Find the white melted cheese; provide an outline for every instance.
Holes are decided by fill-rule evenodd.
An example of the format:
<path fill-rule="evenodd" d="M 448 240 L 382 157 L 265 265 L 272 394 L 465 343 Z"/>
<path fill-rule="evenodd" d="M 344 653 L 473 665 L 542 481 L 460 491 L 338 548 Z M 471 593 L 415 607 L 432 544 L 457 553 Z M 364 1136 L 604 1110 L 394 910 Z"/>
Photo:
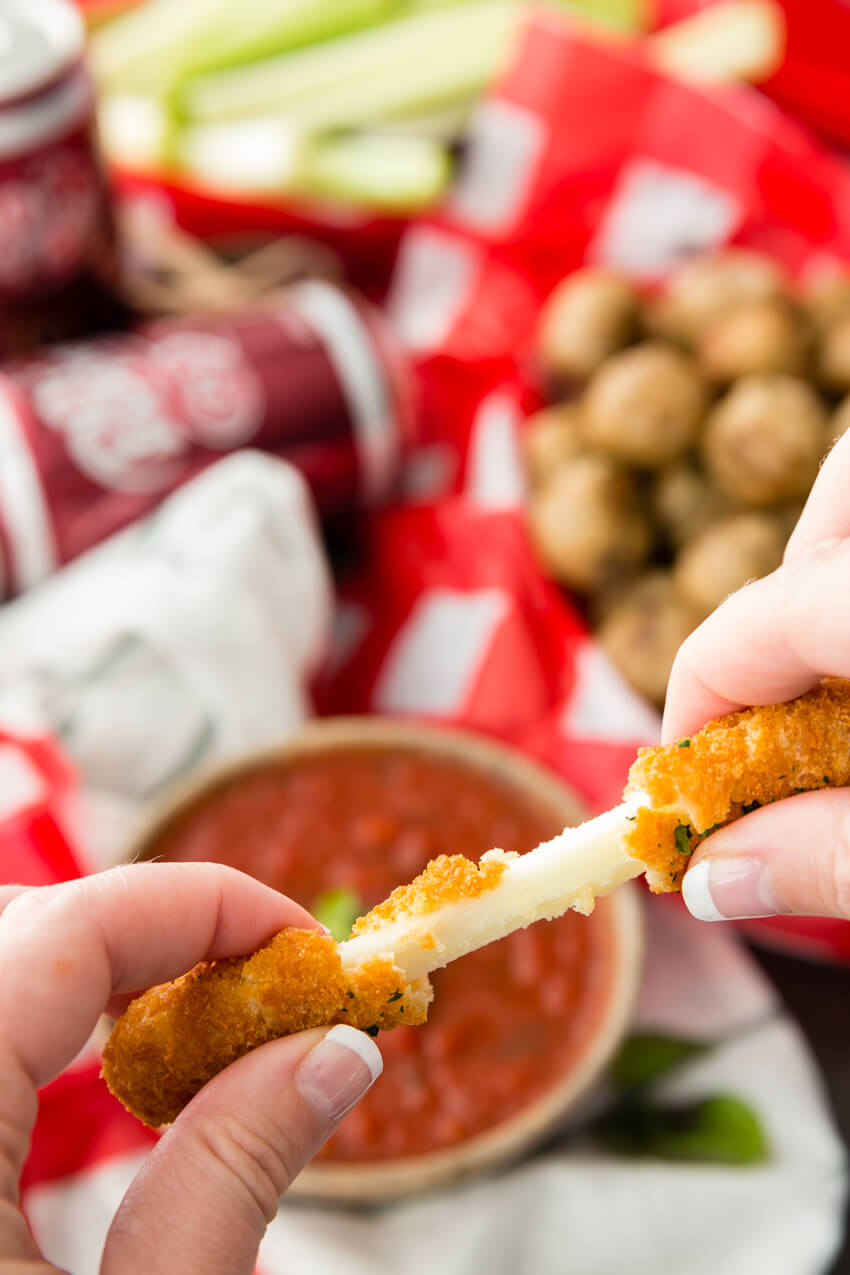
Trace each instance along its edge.
<path fill-rule="evenodd" d="M 353 970 L 372 957 L 389 957 L 411 982 L 476 949 L 539 920 L 557 917 L 572 908 L 582 912 L 591 912 L 594 898 L 606 895 L 619 884 L 644 872 L 645 865 L 627 853 L 624 847 L 626 824 L 648 800 L 640 793 L 614 809 L 563 833 L 520 856 L 493 849 L 483 859 L 499 859 L 506 867 L 496 886 L 473 898 L 453 901 L 425 914 L 410 913 L 339 944 L 338 950 L 344 968 Z"/>

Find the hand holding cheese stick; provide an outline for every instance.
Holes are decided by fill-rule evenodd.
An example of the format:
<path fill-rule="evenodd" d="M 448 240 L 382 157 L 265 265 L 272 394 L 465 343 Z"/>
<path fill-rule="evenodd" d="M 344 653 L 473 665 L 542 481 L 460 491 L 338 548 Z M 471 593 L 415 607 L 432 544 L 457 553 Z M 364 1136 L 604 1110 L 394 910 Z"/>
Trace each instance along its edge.
<path fill-rule="evenodd" d="M 850 676 L 850 608 L 847 601 L 850 578 L 850 510 L 846 497 L 850 473 L 850 435 L 843 435 L 825 462 L 786 550 L 784 563 L 771 575 L 740 590 L 703 623 L 682 646 L 671 674 L 662 735 L 667 744 L 700 728 L 706 721 L 746 704 L 767 704 L 802 694 L 825 675 Z M 786 913 L 850 918 L 850 793 L 828 791 L 795 795 L 780 804 L 773 804 L 718 832 L 695 851 L 684 885 L 684 898 L 693 915 L 706 920 Z"/>
<path fill-rule="evenodd" d="M 26 1160 L 39 1100 L 37 1090 L 64 1069 L 81 1049 L 104 1009 L 117 1014 L 131 992 L 153 981 L 169 978 L 199 959 L 223 959 L 258 945 L 282 926 L 311 927 L 311 917 L 293 902 L 246 875 L 218 864 L 134 864 L 71 882 L 34 889 L 0 886 L 0 1270 L 61 1275 L 41 1252 L 19 1207 L 18 1179 Z M 100 1275 L 158 1275 L 186 1271 L 198 1275 L 248 1275 L 254 1271 L 258 1246 L 280 1195 L 380 1072 L 381 1060 L 376 1044 L 361 1033 L 341 1027 L 294 1035 L 251 1053 L 209 1085 L 174 1127 L 155 1146 L 126 1193 L 106 1237 Z M 73 1191 L 66 1205 L 68 1226 L 79 1227 L 84 1203 Z"/>

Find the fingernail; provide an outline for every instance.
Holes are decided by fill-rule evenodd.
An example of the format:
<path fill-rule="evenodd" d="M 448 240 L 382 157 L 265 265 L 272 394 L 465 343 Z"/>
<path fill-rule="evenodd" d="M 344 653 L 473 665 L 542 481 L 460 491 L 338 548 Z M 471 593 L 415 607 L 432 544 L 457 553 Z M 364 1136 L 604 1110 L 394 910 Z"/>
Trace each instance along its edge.
<path fill-rule="evenodd" d="M 383 1062 L 379 1049 L 369 1036 L 344 1023 L 333 1027 L 323 1038 L 302 1060 L 296 1074 L 296 1084 L 305 1102 L 328 1124 L 338 1121 L 368 1090 L 381 1073 Z"/>
<path fill-rule="evenodd" d="M 767 868 L 760 859 L 727 856 L 714 858 L 704 858 L 689 869 L 684 877 L 682 891 L 686 906 L 695 918 L 705 921 L 754 918 L 780 914 L 786 911 L 778 902 Z"/>

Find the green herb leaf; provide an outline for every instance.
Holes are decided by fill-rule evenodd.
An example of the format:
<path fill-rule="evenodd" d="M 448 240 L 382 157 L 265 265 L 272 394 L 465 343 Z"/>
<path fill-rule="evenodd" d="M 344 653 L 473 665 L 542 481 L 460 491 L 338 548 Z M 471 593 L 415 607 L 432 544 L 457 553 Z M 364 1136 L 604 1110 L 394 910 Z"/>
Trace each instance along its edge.
<path fill-rule="evenodd" d="M 674 842 L 679 853 L 687 855 L 691 854 L 690 839 L 690 829 L 688 825 L 683 824 L 679 824 L 675 830 L 674 835 Z"/>
<path fill-rule="evenodd" d="M 393 1003 L 401 999 L 403 994 L 402 990 L 397 990 L 387 998 L 387 1004 Z"/>
<path fill-rule="evenodd" d="M 756 1113 L 738 1098 L 727 1095 L 718 1095 L 684 1107 L 665 1108 L 642 1101 L 623 1104 L 599 1122 L 598 1131 L 605 1144 L 625 1155 L 654 1157 L 665 1159 L 709 1162 L 743 1166 L 761 1163 L 769 1158 L 768 1143 Z"/>
<path fill-rule="evenodd" d="M 658 1079 L 673 1069 L 706 1052 L 711 1047 L 707 1043 L 697 1040 L 673 1037 L 657 1033 L 636 1033 L 626 1039 L 616 1055 L 611 1066 L 611 1078 L 618 1087 L 628 1089 L 644 1086 Z"/>
<path fill-rule="evenodd" d="M 365 1028 L 366 1034 L 374 1038 L 379 1034 L 379 1028 L 377 1024 Z"/>
<path fill-rule="evenodd" d="M 761 807 L 761 802 L 756 800 L 750 803 L 742 804 L 742 815 L 746 815 Z"/>
<path fill-rule="evenodd" d="M 326 891 L 315 899 L 310 909 L 314 917 L 327 927 L 336 942 L 343 942 L 349 938 L 353 924 L 364 909 L 360 897 L 347 887 L 341 887 Z"/>
<path fill-rule="evenodd" d="M 681 749 L 682 748 L 688 748 L 691 746 L 691 742 L 690 738 L 684 738 L 678 742 L 677 747 Z"/>

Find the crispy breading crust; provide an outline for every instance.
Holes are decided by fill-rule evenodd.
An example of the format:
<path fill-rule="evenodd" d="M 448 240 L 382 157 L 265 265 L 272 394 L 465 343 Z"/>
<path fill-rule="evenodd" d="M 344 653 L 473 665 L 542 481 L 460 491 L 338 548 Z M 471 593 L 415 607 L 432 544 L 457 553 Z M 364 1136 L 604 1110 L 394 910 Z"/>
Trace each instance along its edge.
<path fill-rule="evenodd" d="M 381 928 L 391 922 L 405 916 L 427 915 L 447 903 L 477 897 L 496 886 L 501 879 L 506 867 L 504 858 L 488 857 L 494 852 L 488 852 L 478 865 L 461 855 L 441 855 L 429 862 L 424 870 L 410 883 L 397 887 L 386 899 L 356 921 L 352 930 L 352 937 Z"/>
<path fill-rule="evenodd" d="M 813 690 L 788 703 L 745 709 L 710 723 L 691 738 L 667 747 L 641 748 L 631 770 L 624 795 L 647 794 L 651 808 L 640 810 L 625 841 L 628 852 L 647 864 L 649 886 L 656 892 L 679 890 L 689 855 L 706 834 L 755 808 L 805 791 L 850 784 L 850 681 L 828 678 Z M 688 845 L 686 854 L 676 845 L 676 836 Z"/>
<path fill-rule="evenodd" d="M 343 971 L 333 939 L 317 930 L 284 929 L 250 957 L 201 964 L 177 980 L 152 988 L 134 1000 L 117 1022 L 104 1050 L 102 1073 L 109 1088 L 130 1111 L 153 1128 L 171 1122 L 201 1087 L 237 1058 L 273 1039 L 306 1029 L 334 1023 L 348 1023 L 361 1029 L 388 1029 L 401 1023 L 420 1024 L 425 1020 L 432 993 L 427 979 L 407 985 L 389 959 L 375 959 L 352 971 Z"/>

